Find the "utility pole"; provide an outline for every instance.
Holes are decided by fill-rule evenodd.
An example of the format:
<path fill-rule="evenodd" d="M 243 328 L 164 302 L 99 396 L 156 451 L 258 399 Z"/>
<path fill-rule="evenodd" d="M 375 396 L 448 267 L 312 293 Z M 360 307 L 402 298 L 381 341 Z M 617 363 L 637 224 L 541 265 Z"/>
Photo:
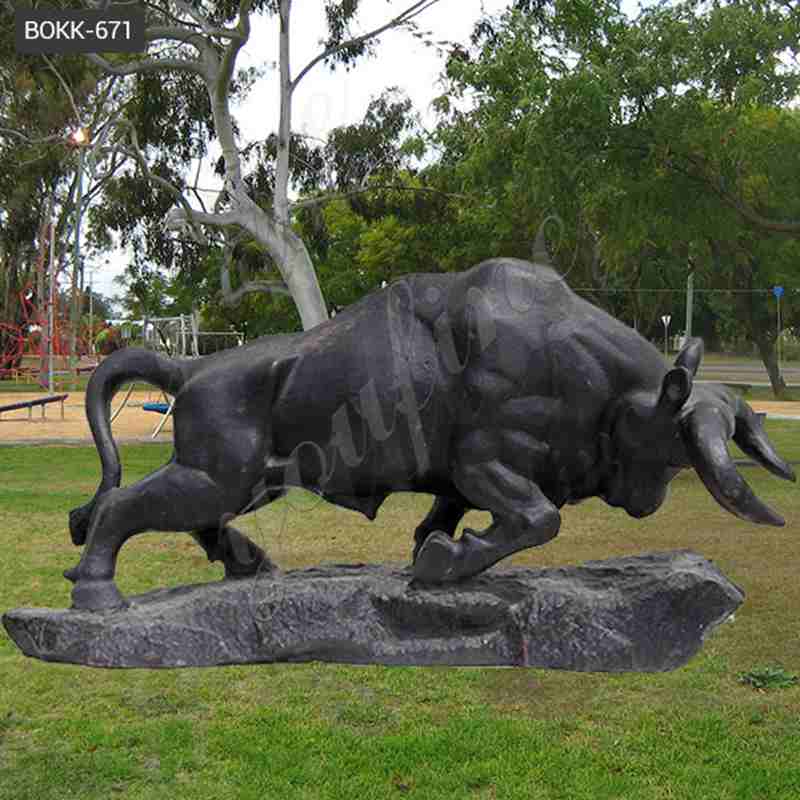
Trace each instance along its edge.
<path fill-rule="evenodd" d="M 692 336 L 693 299 L 694 289 L 694 266 L 690 264 L 690 270 L 687 279 L 686 310 L 686 323 L 685 336 L 687 342 Z"/>
<path fill-rule="evenodd" d="M 83 181 L 85 150 L 91 144 L 88 132 L 82 125 L 76 129 L 69 137 L 68 144 L 78 149 L 78 159 L 76 179 L 76 196 L 74 226 L 74 262 L 71 286 L 71 301 L 70 320 L 71 324 L 70 341 L 70 360 L 74 359 L 77 355 L 78 330 L 80 317 L 79 297 L 83 290 L 83 270 L 81 260 L 81 226 L 83 210 Z"/>
<path fill-rule="evenodd" d="M 93 330 L 93 270 L 90 270 L 89 279 L 89 351 L 91 356 L 95 357 L 95 348 Z"/>
<path fill-rule="evenodd" d="M 53 344 L 55 323 L 54 307 L 55 303 L 55 283 L 56 279 L 55 268 L 55 238 L 56 222 L 51 216 L 50 233 L 49 287 L 48 314 L 48 390 L 50 395 L 54 394 L 53 362 L 54 356 L 54 348 Z"/>
<path fill-rule="evenodd" d="M 777 320 L 776 343 L 776 350 L 778 367 L 779 373 L 781 366 L 781 336 L 782 330 L 781 307 L 781 299 L 784 292 L 784 287 L 777 285 L 773 287 L 773 293 L 777 301 Z"/>

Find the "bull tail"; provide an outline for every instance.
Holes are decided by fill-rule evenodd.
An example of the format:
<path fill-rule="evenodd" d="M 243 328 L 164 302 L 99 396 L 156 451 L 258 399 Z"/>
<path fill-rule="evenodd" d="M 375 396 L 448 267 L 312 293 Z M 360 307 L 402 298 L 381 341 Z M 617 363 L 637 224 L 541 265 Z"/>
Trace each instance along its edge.
<path fill-rule="evenodd" d="M 94 496 L 87 504 L 70 511 L 69 523 L 71 537 L 74 545 L 84 545 L 93 511 L 101 497 L 121 484 L 121 468 L 118 450 L 112 435 L 110 419 L 110 407 L 113 396 L 125 382 L 135 379 L 141 379 L 171 394 L 176 394 L 187 377 L 180 363 L 155 352 L 137 348 L 119 350 L 101 363 L 92 375 L 87 387 L 85 406 L 87 416 L 93 437 L 102 465 L 102 480 Z"/>

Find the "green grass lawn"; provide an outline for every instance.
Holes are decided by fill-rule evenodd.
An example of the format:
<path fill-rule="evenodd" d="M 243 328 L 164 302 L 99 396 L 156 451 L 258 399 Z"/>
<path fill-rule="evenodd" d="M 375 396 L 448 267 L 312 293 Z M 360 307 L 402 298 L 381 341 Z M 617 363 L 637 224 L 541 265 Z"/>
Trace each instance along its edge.
<path fill-rule="evenodd" d="M 672 673 L 649 675 L 574 674 L 540 670 L 353 667 L 326 664 L 282 665 L 165 671 L 107 671 L 42 663 L 24 658 L 0 631 L 0 799 L 183 798 L 246 799 L 493 798 L 603 800 L 609 798 L 760 800 L 800 798 L 800 686 L 761 691 L 738 680 L 741 674 L 779 665 L 792 674 L 800 671 L 800 494 L 797 486 L 777 480 L 761 469 L 745 468 L 743 473 L 760 496 L 789 520 L 785 529 L 756 527 L 736 519 L 718 507 L 692 472 L 679 476 L 663 509 L 640 522 L 595 500 L 564 509 L 562 532 L 550 545 L 514 558 L 516 564 L 553 565 L 648 551 L 690 548 L 710 558 L 747 593 L 734 621 L 719 628 L 692 663 Z M 80 552 L 69 543 L 66 512 L 95 491 L 98 461 L 92 448 L 0 448 L 0 611 L 19 606 L 68 606 L 70 586 L 60 573 L 74 564 Z M 412 530 L 428 508 L 429 497 L 403 495 L 390 497 L 375 522 L 298 493 L 239 522 L 285 569 L 326 561 L 406 561 L 410 552 Z M 220 579 L 221 573 L 185 535 L 147 534 L 129 542 L 120 557 L 119 585 L 126 594 L 163 586 Z M 167 460 L 168 447 L 151 445 L 121 448 L 127 483 Z M 800 460 L 800 424 L 770 422 L 767 429 L 784 456 Z M 466 524 L 482 526 L 487 516 L 474 513 Z"/>

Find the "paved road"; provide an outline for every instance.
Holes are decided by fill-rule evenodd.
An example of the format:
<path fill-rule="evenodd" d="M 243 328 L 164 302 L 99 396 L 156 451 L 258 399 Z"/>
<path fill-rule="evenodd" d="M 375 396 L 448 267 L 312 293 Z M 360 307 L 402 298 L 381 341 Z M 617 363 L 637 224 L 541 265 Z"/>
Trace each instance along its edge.
<path fill-rule="evenodd" d="M 701 373 L 723 373 L 757 375 L 767 378 L 768 374 L 764 366 L 730 363 L 723 364 L 702 364 L 699 371 Z M 794 366 L 783 366 L 781 370 L 783 374 L 786 378 L 800 379 L 800 367 Z"/>

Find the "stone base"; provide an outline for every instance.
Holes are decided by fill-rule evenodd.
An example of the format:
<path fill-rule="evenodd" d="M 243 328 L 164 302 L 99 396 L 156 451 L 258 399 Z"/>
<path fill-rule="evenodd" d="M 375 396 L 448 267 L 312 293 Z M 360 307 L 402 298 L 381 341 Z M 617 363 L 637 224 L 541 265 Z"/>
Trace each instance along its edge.
<path fill-rule="evenodd" d="M 587 563 L 581 566 L 552 569 L 498 568 L 452 587 L 415 586 L 409 569 L 384 565 L 326 566 L 286 573 L 276 578 L 263 577 L 159 590 L 133 598 L 128 609 L 96 613 L 76 610 L 20 609 L 5 614 L 2 624 L 26 656 L 98 667 L 179 667 L 271 662 L 325 661 L 364 664 L 409 665 L 499 665 L 610 672 L 671 670 L 684 664 L 698 651 L 707 635 L 733 613 L 743 600 L 743 593 L 704 558 L 685 550 Z"/>

